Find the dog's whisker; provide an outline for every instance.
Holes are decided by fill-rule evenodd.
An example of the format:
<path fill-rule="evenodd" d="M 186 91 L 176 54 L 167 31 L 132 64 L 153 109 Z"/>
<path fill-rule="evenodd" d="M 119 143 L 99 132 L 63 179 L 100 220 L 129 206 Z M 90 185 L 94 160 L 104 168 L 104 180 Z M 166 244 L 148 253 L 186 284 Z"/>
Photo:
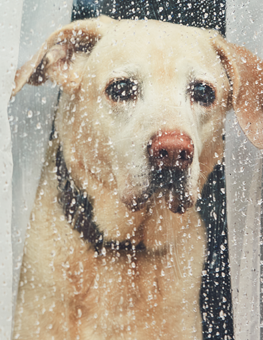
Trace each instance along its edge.
<path fill-rule="evenodd" d="M 202 173 L 203 172 L 200 172 L 200 176 L 205 180 L 206 183 L 207 180 L 207 176 Z"/>
<path fill-rule="evenodd" d="M 204 166 L 208 168 L 210 171 L 210 168 L 207 164 L 200 162 L 199 163 L 199 164 Z"/>
<path fill-rule="evenodd" d="M 114 139 L 114 143 L 118 143 L 126 140 L 131 140 L 131 137 L 128 137 L 124 138 L 115 140 Z M 109 142 L 107 143 L 103 143 L 103 145 L 112 145 L 113 143 L 113 142 Z"/>

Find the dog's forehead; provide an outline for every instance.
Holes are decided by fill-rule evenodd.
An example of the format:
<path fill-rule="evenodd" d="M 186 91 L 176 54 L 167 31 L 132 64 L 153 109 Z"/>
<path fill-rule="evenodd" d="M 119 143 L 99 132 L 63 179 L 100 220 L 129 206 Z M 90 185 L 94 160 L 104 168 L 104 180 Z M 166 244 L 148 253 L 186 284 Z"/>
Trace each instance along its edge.
<path fill-rule="evenodd" d="M 124 20 L 114 25 L 110 26 L 103 43 L 109 45 L 113 48 L 133 46 L 133 47 L 138 46 L 141 52 L 149 50 L 153 48 L 157 48 L 164 51 L 174 49 L 179 52 L 195 50 L 205 51 L 210 44 L 209 40 L 215 32 L 211 32 L 199 28 L 189 27 L 168 23 L 163 23 L 152 20 L 146 22 L 142 21 L 135 22 Z"/>
<path fill-rule="evenodd" d="M 119 68 L 122 64 L 126 69 L 128 65 L 136 65 L 150 69 L 157 70 L 168 65 L 176 67 L 177 62 L 180 69 L 180 63 L 186 63 L 196 65 L 204 65 L 212 69 L 216 58 L 216 54 L 210 42 L 213 36 L 217 32 L 204 30 L 197 28 L 189 27 L 173 24 L 163 23 L 156 21 L 138 21 L 138 22 L 123 20 L 109 26 L 106 34 L 102 38 L 96 49 L 95 59 L 98 64 L 98 54 L 100 61 L 100 65 L 105 65 L 110 69 Z"/>

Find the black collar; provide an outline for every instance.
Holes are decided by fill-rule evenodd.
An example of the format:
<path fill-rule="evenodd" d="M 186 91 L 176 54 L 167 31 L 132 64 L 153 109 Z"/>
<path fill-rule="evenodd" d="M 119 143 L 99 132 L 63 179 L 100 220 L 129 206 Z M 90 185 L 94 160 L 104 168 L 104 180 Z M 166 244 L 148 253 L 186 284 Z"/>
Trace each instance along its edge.
<path fill-rule="evenodd" d="M 103 232 L 99 231 L 99 227 L 93 220 L 93 210 L 92 201 L 85 190 L 80 189 L 76 186 L 66 165 L 63 155 L 62 146 L 60 145 L 57 150 L 56 159 L 58 186 L 59 193 L 58 197 L 58 201 L 62 207 L 66 218 L 68 222 L 73 228 L 73 229 L 78 231 L 83 239 L 94 245 L 94 249 L 98 252 L 99 255 L 102 254 L 102 248 L 130 251 L 144 251 L 146 246 L 141 242 L 134 246 L 129 239 L 121 242 L 113 240 L 105 242 Z"/>

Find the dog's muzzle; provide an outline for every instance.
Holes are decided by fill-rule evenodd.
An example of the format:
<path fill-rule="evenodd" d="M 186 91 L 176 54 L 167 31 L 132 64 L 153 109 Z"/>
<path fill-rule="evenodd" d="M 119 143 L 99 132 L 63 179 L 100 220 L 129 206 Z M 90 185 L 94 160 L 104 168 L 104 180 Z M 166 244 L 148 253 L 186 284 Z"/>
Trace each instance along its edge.
<path fill-rule="evenodd" d="M 149 185 L 139 197 L 133 197 L 131 208 L 134 210 L 139 210 L 143 208 L 147 202 L 151 202 L 151 197 L 156 193 L 160 197 L 164 197 L 170 210 L 175 213 L 182 213 L 189 207 L 193 205 L 192 199 L 187 190 L 187 184 L 188 170 L 193 161 L 194 149 L 194 145 L 192 139 L 185 134 L 175 131 L 169 131 L 152 137 L 148 145 L 147 150 L 148 154 L 150 171 L 149 176 Z"/>

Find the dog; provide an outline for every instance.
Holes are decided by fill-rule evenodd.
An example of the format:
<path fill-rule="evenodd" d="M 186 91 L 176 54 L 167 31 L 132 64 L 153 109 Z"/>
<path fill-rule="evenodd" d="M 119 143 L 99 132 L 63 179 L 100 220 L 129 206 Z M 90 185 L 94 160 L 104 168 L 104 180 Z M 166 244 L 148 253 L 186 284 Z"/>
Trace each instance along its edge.
<path fill-rule="evenodd" d="M 263 148 L 263 121 L 262 117 L 263 91 L 263 63 L 249 51 L 225 41 L 218 32 L 151 20 L 145 21 L 115 20 L 102 16 L 98 18 L 73 22 L 52 34 L 33 58 L 17 71 L 13 96 L 26 84 L 39 85 L 49 79 L 60 86 L 61 91 L 53 129 L 27 233 L 20 280 L 13 335 L 14 339 L 60 340 L 65 339 L 138 339 L 202 339 L 199 299 L 202 270 L 206 252 L 206 234 L 204 225 L 195 205 L 209 174 L 222 159 L 224 142 L 222 138 L 225 115 L 229 109 L 234 108 L 238 121 L 249 140 L 258 148 Z"/>

